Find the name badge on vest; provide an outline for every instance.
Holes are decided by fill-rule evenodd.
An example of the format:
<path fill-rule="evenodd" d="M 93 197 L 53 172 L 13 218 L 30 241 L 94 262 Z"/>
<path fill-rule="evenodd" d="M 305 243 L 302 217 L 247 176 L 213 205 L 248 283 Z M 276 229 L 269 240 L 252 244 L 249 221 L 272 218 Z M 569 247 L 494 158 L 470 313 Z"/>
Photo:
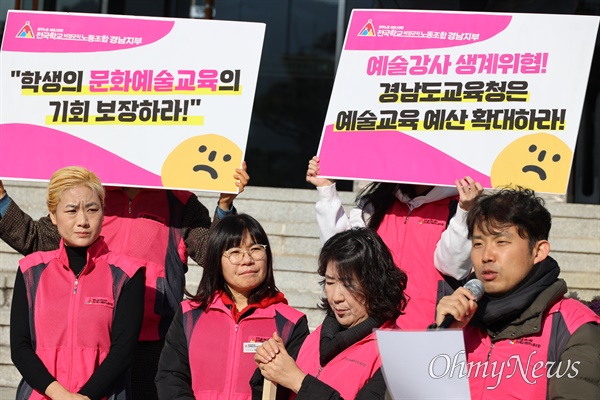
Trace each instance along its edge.
<path fill-rule="evenodd" d="M 244 342 L 243 345 L 243 352 L 246 353 L 255 353 L 257 349 L 257 348 L 261 346 L 263 342 L 267 341 L 270 338 L 262 337 L 251 337 L 249 342 Z"/>
<path fill-rule="evenodd" d="M 114 308 L 114 301 L 111 299 L 106 298 L 102 297 L 86 297 L 85 300 L 85 304 L 88 305 L 94 305 L 105 306 L 110 308 Z"/>

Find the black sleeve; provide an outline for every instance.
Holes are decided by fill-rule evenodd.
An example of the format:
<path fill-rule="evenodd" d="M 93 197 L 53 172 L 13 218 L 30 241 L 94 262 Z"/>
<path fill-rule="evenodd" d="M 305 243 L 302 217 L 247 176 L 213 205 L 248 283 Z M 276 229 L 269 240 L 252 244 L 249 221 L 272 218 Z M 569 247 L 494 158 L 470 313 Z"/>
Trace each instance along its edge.
<path fill-rule="evenodd" d="M 303 381 L 300 389 L 297 395 L 296 400 L 338 400 L 342 399 L 340 393 L 325 383 L 319 380 L 311 375 L 306 375 Z"/>
<path fill-rule="evenodd" d="M 21 270 L 17 269 L 12 300 L 10 320 L 10 344 L 12 361 L 28 384 L 39 392 L 44 393 L 47 388 L 52 382 L 56 380 L 50 373 L 36 353 L 32 345 L 28 303 L 25 282 Z"/>
<path fill-rule="evenodd" d="M 107 356 L 80 390 L 79 393 L 87 396 L 93 400 L 102 398 L 113 388 L 117 379 L 131 366 L 143 319 L 144 307 L 145 276 L 144 269 L 140 268 L 124 286 L 118 300 L 113 321 L 111 335 L 111 346 Z"/>
<path fill-rule="evenodd" d="M 165 339 L 165 344 L 161 353 L 158 365 L 158 371 L 155 380 L 159 399 L 176 399 L 195 400 L 192 388 L 192 382 L 187 344 L 185 333 L 183 327 L 183 314 L 180 306 L 174 317 Z"/>
<path fill-rule="evenodd" d="M 61 238 L 55 225 L 53 225 L 49 216 L 47 216 L 35 221 L 28 215 L 21 210 L 15 202 L 11 199 L 5 214 L 0 219 L 0 238 L 19 253 L 27 255 L 37 251 L 45 251 L 57 249 Z"/>
<path fill-rule="evenodd" d="M 385 399 L 387 388 L 381 368 L 374 373 L 374 374 L 371 378 L 359 391 L 356 396 L 356 400 L 374 400 Z"/>
<path fill-rule="evenodd" d="M 285 345 L 286 349 L 289 355 L 295 360 L 297 359 L 300 349 L 303 343 L 306 338 L 310 333 L 308 325 L 307 317 L 304 316 L 298 320 L 290 337 Z"/>
<path fill-rule="evenodd" d="M 296 399 L 301 400 L 337 400 L 342 399 L 340 393 L 325 383 L 310 375 L 307 375 L 303 381 L 301 388 L 297 395 Z M 359 391 L 355 399 L 358 400 L 381 400 L 385 398 L 386 386 L 381 369 L 378 369 L 371 378 Z"/>
<path fill-rule="evenodd" d="M 286 350 L 291 357 L 295 360 L 297 359 L 300 349 L 304 341 L 310 332 L 306 316 L 304 316 L 298 320 L 290 337 L 285 345 L 286 346 Z M 257 400 L 261 400 L 264 380 L 259 368 L 256 368 L 250 380 L 250 384 L 252 391 L 252 399 Z M 290 389 L 283 387 L 278 387 L 277 390 L 276 399 L 288 399 L 291 393 Z"/>

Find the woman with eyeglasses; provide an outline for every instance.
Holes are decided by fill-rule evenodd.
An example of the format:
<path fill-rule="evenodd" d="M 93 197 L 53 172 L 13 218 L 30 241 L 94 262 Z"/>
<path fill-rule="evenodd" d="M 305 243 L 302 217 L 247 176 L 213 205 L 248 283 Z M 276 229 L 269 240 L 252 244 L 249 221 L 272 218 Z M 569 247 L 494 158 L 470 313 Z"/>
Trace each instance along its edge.
<path fill-rule="evenodd" d="M 156 381 L 159 399 L 251 399 L 250 379 L 254 373 L 259 374 L 254 361 L 254 354 L 258 346 L 277 332 L 285 343 L 289 353 L 295 357 L 309 332 L 306 316 L 288 305 L 283 293 L 278 290 L 274 282 L 272 254 L 266 233 L 258 221 L 245 213 L 226 217 L 217 222 L 211 229 L 204 261 L 203 275 L 195 297 L 186 292 L 188 299 L 184 301 L 174 318 L 166 337 L 165 345 L 161 354 Z"/>

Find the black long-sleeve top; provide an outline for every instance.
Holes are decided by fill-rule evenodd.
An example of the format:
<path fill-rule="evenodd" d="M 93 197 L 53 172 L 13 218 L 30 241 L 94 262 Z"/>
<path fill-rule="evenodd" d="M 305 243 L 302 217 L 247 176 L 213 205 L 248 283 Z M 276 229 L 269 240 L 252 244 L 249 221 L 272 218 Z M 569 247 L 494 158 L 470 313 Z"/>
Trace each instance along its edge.
<path fill-rule="evenodd" d="M 132 361 L 142 323 L 144 306 L 145 275 L 144 270 L 140 268 L 124 286 L 116 306 L 111 333 L 111 346 L 108 354 L 79 392 L 93 400 L 102 398 L 112 389 L 116 381 L 129 367 Z M 32 345 L 30 325 L 28 316 L 29 312 L 27 295 L 24 277 L 18 268 L 15 280 L 11 310 L 10 323 L 10 337 L 12 361 L 28 384 L 43 394 L 49 385 L 56 380 L 50 373 L 36 353 Z M 71 270 L 77 275 L 85 266 L 87 248 L 78 248 L 66 247 Z"/>

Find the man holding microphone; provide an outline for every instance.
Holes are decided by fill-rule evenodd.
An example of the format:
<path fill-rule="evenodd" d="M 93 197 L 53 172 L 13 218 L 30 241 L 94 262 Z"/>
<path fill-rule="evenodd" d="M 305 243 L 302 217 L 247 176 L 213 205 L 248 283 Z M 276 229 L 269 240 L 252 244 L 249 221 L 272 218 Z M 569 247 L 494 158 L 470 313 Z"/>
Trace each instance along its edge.
<path fill-rule="evenodd" d="M 447 325 L 452 318 L 451 328 L 464 328 L 464 333 L 471 398 L 477 399 L 519 398 L 538 399 L 554 398 L 585 399 L 600 399 L 600 317 L 577 300 L 563 298 L 568 289 L 565 281 L 558 278 L 560 269 L 556 261 L 549 256 L 550 246 L 548 239 L 551 226 L 551 215 L 533 191 L 519 188 L 501 190 L 493 194 L 482 196 L 469 212 L 467 219 L 468 230 L 472 243 L 471 256 L 475 277 L 483 283 L 485 293 L 479 302 L 471 291 L 462 286 L 449 296 L 443 297 L 437 305 L 436 325 Z"/>

